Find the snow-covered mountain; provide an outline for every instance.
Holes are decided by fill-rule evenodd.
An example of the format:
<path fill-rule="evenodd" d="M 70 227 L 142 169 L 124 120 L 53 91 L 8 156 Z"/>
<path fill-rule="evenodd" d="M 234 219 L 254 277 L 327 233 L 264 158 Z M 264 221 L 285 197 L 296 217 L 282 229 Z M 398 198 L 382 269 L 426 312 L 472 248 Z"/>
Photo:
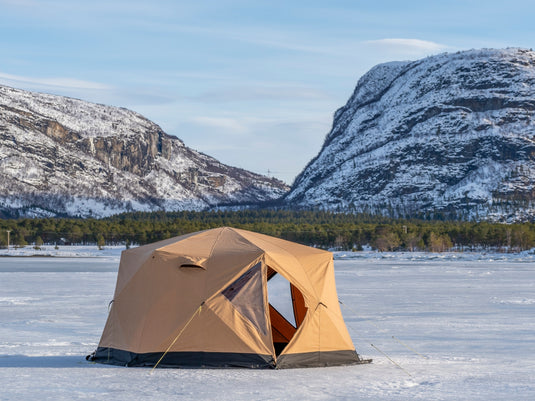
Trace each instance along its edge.
<path fill-rule="evenodd" d="M 222 204 L 254 203 L 276 199 L 289 189 L 281 181 L 222 164 L 213 158 L 189 148 L 180 140 L 163 132 L 159 126 L 130 110 L 96 104 L 65 97 L 36 93 L 0 86 L 0 216 L 53 216 L 60 215 L 101 217 L 125 211 L 180 210 L 199 210 Z"/>
<path fill-rule="evenodd" d="M 291 206 L 363 211 L 400 216 L 428 215 L 436 217 L 440 214 L 450 217 L 515 221 L 533 219 L 535 214 L 535 51 L 519 49 L 491 50 L 485 49 L 437 55 L 413 62 L 391 62 L 374 67 L 360 79 L 347 104 L 335 113 L 333 125 L 320 152 L 297 177 L 285 200 Z"/>

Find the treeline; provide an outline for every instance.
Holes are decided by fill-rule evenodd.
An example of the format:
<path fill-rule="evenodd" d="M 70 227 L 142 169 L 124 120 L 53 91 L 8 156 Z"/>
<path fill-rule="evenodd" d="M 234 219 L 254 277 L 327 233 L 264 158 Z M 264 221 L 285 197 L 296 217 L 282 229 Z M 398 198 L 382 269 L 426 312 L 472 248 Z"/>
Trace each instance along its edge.
<path fill-rule="evenodd" d="M 347 214 L 317 211 L 242 210 L 244 211 L 128 213 L 102 219 L 75 219 L 53 218 L 0 220 L 0 246 L 7 246 L 7 231 L 10 231 L 10 245 L 23 246 L 31 244 L 97 244 L 101 245 L 130 244 L 143 244 L 202 230 L 223 226 L 228 226 L 250 230 L 301 243 L 307 245 L 344 250 L 352 249 L 359 250 L 366 245 L 382 251 L 406 250 L 410 251 L 425 250 L 434 251 L 484 249 L 507 251 L 520 251 L 535 248 L 535 223 L 509 224 L 478 222 L 405 220 L 363 214 Z"/>

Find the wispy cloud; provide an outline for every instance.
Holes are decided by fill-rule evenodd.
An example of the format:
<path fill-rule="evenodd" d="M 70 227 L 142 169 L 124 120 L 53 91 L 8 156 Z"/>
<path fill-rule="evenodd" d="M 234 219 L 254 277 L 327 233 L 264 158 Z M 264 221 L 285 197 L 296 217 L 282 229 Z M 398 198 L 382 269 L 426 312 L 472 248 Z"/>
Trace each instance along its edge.
<path fill-rule="evenodd" d="M 297 116 L 293 113 L 279 110 L 281 114 L 275 115 L 276 109 L 271 113 L 267 113 L 260 117 L 252 117 L 241 114 L 211 117 L 207 116 L 196 116 L 183 121 L 182 132 L 195 132 L 195 136 L 187 137 L 179 135 L 185 141 L 186 145 L 203 151 L 223 162 L 265 174 L 269 171 L 287 183 L 291 183 L 296 176 L 311 158 L 315 156 L 322 143 L 323 136 L 329 129 L 329 123 L 325 123 L 321 113 L 310 114 L 305 112 Z M 317 137 L 310 133 L 320 131 L 323 135 Z"/>
<path fill-rule="evenodd" d="M 13 6 L 23 7 L 28 6 L 33 6 L 37 4 L 35 1 L 31 0 L 0 0 L 0 5 Z"/>
<path fill-rule="evenodd" d="M 243 101 L 265 101 L 306 100 L 315 100 L 328 98 L 328 95 L 322 91 L 313 88 L 301 86 L 285 86 L 271 85 L 273 86 L 247 87 L 224 88 L 217 90 L 209 91 L 195 97 L 194 100 L 198 100 L 204 102 L 220 102 Z"/>
<path fill-rule="evenodd" d="M 160 105 L 172 103 L 176 98 L 165 89 L 135 85 L 129 87 L 113 86 L 91 81 L 75 79 L 67 77 L 45 78 L 23 76 L 4 73 L 0 72 L 0 84 L 31 91 L 44 92 L 57 95 L 68 96 L 99 103 L 111 104 L 123 107 L 133 107 L 141 105 Z"/>
<path fill-rule="evenodd" d="M 42 88 L 52 89 L 50 90 L 58 89 L 62 90 L 67 89 L 111 90 L 112 87 L 100 83 L 88 81 L 65 77 L 49 78 L 30 77 L 10 74 L 0 72 L 0 81 L 4 82 L 10 85 L 21 85 L 34 87 L 44 89 Z"/>
<path fill-rule="evenodd" d="M 367 44 L 386 48 L 390 50 L 395 50 L 401 52 L 436 52 L 446 50 L 449 46 L 430 41 L 422 40 L 418 39 L 402 38 L 384 38 L 386 39 L 371 40 L 364 42 Z"/>
<path fill-rule="evenodd" d="M 191 121 L 199 125 L 230 133 L 241 134 L 249 132 L 249 127 L 241 122 L 237 119 L 233 118 L 219 117 L 194 117 Z"/>

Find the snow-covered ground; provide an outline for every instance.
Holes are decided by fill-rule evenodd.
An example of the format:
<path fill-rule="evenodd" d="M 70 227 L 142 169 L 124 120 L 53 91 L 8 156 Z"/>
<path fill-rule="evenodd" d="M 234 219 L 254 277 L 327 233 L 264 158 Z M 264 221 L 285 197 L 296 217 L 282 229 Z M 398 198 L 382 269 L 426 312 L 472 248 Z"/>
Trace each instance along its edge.
<path fill-rule="evenodd" d="M 183 400 L 359 400 L 535 400 L 535 267 L 533 254 L 509 255 L 489 254 L 335 253 L 335 264 L 337 285 L 344 315 L 358 352 L 365 357 L 375 359 L 371 365 L 310 369 L 276 370 L 156 369 L 115 367 L 88 363 L 83 357 L 94 350 L 98 343 L 114 288 L 121 248 L 72 248 L 55 251 L 60 257 L 0 257 L 0 400 L 51 400 L 96 399 L 131 400 L 136 399 Z"/>
<path fill-rule="evenodd" d="M 0 249 L 0 256 L 40 257 L 58 257 L 85 258 L 83 257 L 92 258 L 112 258 L 114 261 L 117 260 L 117 267 L 121 252 L 126 249 L 125 246 L 106 246 L 99 250 L 97 245 L 91 246 L 69 245 L 58 245 L 57 248 L 53 245 L 43 245 L 40 249 L 36 249 L 31 245 L 20 248 L 16 248 L 12 246 L 8 249 Z"/>

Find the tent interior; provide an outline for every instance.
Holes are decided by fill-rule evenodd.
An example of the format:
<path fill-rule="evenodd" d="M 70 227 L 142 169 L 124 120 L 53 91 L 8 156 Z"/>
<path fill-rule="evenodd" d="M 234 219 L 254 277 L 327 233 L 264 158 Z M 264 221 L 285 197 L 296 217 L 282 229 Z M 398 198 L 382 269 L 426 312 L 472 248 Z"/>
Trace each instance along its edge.
<path fill-rule="evenodd" d="M 281 353 L 292 338 L 304 320 L 307 310 L 305 306 L 304 299 L 300 291 L 282 276 L 272 269 L 268 268 L 267 278 L 268 282 L 268 289 L 269 311 L 271 323 L 271 329 L 275 352 L 277 356 Z"/>
<path fill-rule="evenodd" d="M 275 355 L 279 356 L 289 343 L 303 322 L 307 312 L 303 295 L 297 288 L 272 268 L 267 267 L 267 291 L 271 326 L 270 329 L 264 316 L 264 298 L 258 294 L 263 294 L 262 287 L 262 276 L 261 261 L 243 274 L 230 285 L 221 292 L 234 305 L 240 313 L 256 326 L 258 330 L 265 334 L 267 330 L 271 330 Z"/>

